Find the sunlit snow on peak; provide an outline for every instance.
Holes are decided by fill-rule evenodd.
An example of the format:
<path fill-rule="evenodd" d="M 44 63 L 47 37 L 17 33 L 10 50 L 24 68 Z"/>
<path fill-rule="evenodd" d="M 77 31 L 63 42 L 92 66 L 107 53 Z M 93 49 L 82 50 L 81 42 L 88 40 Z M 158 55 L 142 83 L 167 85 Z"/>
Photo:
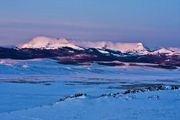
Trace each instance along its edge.
<path fill-rule="evenodd" d="M 64 47 L 70 47 L 76 49 L 81 49 L 81 48 L 71 42 L 64 38 L 57 39 L 55 38 L 51 38 L 43 36 L 39 36 L 41 37 L 36 37 L 34 38 L 30 41 L 26 43 L 19 46 L 19 48 L 33 48 L 48 49 L 56 49 Z"/>

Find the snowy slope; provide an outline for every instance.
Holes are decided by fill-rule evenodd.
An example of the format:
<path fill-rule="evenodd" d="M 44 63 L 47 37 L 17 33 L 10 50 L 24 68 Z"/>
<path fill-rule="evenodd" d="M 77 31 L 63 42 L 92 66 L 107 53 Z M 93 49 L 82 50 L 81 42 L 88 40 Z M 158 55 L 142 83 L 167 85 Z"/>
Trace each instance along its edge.
<path fill-rule="evenodd" d="M 124 68 L 119 68 L 103 66 L 95 64 L 91 66 L 86 66 L 64 65 L 56 63 L 54 60 L 45 59 L 29 61 L 25 60 L 21 61 L 17 60 L 11 60 L 3 60 L 0 66 L 0 116 L 1 120 L 122 120 L 135 120 L 133 119 L 142 120 L 179 120 L 180 100 L 180 80 L 180 70 L 162 70 L 150 68 L 140 68 L 136 67 Z M 173 84 L 179 89 L 173 90 L 170 89 Z M 7 62 L 10 63 L 15 63 L 10 66 L 3 64 Z M 77 97 L 77 95 L 81 93 L 85 95 Z M 129 91 L 132 93 L 126 94 L 122 94 Z M 21 67 L 25 65 L 29 67 Z"/>

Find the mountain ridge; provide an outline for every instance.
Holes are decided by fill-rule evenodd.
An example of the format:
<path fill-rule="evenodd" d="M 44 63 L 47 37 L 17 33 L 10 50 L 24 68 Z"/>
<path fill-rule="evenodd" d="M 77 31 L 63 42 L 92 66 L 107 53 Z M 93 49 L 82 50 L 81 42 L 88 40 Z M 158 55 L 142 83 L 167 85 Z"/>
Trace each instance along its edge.
<path fill-rule="evenodd" d="M 36 38 L 26 43 L 21 45 L 16 48 L 6 48 L 0 47 L 0 59 L 18 59 L 23 60 L 39 58 L 47 58 L 57 60 L 58 63 L 65 64 L 90 64 L 95 62 L 96 63 L 102 65 L 114 66 L 118 66 L 125 65 L 124 63 L 127 63 L 132 66 L 140 66 L 140 62 L 142 66 L 142 64 L 146 63 L 146 66 L 157 67 L 159 67 L 169 69 L 175 69 L 180 67 L 180 53 L 178 48 L 169 48 L 171 49 L 163 48 L 153 51 L 148 50 L 150 49 L 145 48 L 143 44 L 141 43 L 126 43 L 122 44 L 118 43 L 111 43 L 109 42 L 108 44 L 102 43 L 96 44 L 97 45 L 92 48 L 85 47 L 79 46 L 73 42 L 69 41 L 65 39 L 55 39 L 49 40 L 48 38 L 44 38 L 41 40 L 42 38 Z M 120 51 L 119 48 L 123 49 L 125 51 Z M 101 47 L 96 47 L 100 45 L 98 44 L 101 44 Z M 150 65 L 153 64 L 155 65 Z"/>
<path fill-rule="evenodd" d="M 52 38 L 43 36 L 39 36 L 34 38 L 33 39 L 26 43 L 22 44 L 16 47 L 19 49 L 27 48 L 32 49 L 57 49 L 65 47 L 69 47 L 74 49 L 78 49 L 81 50 L 90 48 L 105 49 L 110 49 L 115 51 L 119 51 L 123 53 L 130 53 L 128 52 L 143 54 L 164 54 L 169 55 L 178 54 L 179 56 L 180 52 L 180 48 L 162 48 L 154 50 L 153 51 L 146 47 L 144 47 L 144 44 L 139 42 L 140 43 L 123 43 L 115 42 L 117 43 L 101 41 L 93 42 L 89 41 L 85 42 L 71 41 L 64 38 Z"/>

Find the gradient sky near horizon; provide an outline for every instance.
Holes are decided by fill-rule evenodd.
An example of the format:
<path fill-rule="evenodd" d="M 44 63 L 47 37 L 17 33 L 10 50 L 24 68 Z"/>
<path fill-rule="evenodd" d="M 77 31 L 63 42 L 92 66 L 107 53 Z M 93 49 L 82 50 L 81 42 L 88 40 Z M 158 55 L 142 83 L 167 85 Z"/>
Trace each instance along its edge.
<path fill-rule="evenodd" d="M 143 42 L 145 45 L 155 47 L 171 47 L 180 47 L 180 0 L 0 0 L 0 46 L 10 46 L 19 44 L 27 41 L 36 36 L 63 37 L 75 40 L 94 41 L 103 41 L 126 42 Z"/>

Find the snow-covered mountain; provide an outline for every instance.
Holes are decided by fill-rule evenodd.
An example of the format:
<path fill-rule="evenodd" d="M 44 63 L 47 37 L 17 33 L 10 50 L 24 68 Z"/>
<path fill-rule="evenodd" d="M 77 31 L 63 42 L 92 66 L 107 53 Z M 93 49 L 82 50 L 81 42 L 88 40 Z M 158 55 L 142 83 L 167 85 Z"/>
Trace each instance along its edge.
<path fill-rule="evenodd" d="M 64 39 L 58 39 L 46 37 L 37 37 L 26 43 L 19 46 L 18 45 L 18 49 L 14 48 L 1 48 L 0 46 L 0 59 L 12 59 L 25 60 L 39 58 L 46 58 L 53 59 L 57 60 L 58 63 L 65 64 L 90 64 L 95 62 L 96 63 L 103 65 L 121 65 L 125 63 L 123 62 L 129 63 L 132 65 L 136 65 L 140 63 L 146 63 L 147 66 L 152 66 L 148 64 L 156 64 L 152 67 L 158 67 L 170 69 L 174 69 L 178 67 L 180 67 L 180 49 L 176 48 L 163 48 L 153 51 L 146 49 L 142 43 L 124 43 L 100 42 L 83 42 L 71 41 Z M 2 64 L 4 64 L 5 63 L 1 60 Z M 113 62 L 116 61 L 118 62 Z"/>
<path fill-rule="evenodd" d="M 56 49 L 64 47 L 68 47 L 76 49 L 83 49 L 79 47 L 78 46 L 71 42 L 66 39 L 62 38 L 58 39 L 52 38 L 41 36 L 40 37 L 36 37 L 30 41 L 26 43 L 19 46 L 17 47 L 20 48 L 33 48 L 48 49 Z"/>
<path fill-rule="evenodd" d="M 176 55 L 180 55 L 180 49 L 178 48 L 162 48 L 157 50 L 156 50 L 150 53 L 151 54 L 155 54 L 153 55 L 157 54 L 161 54 L 169 56 Z"/>
<path fill-rule="evenodd" d="M 131 52 L 138 53 L 142 53 L 147 54 L 148 52 L 147 50 L 142 43 L 122 43 L 116 42 L 112 43 L 114 42 L 101 41 L 95 42 L 89 41 L 87 42 L 80 42 L 78 43 L 79 45 L 84 47 L 87 48 L 92 48 L 105 49 L 109 49 L 117 51 L 121 51 L 123 53 Z"/>
<path fill-rule="evenodd" d="M 67 47 L 80 50 L 91 48 L 93 48 L 97 49 L 102 52 L 103 51 L 104 53 L 108 53 L 108 52 L 104 50 L 109 49 L 116 51 L 120 51 L 122 53 L 132 53 L 142 55 L 157 55 L 161 54 L 169 56 L 176 55 L 180 55 L 180 49 L 178 48 L 161 48 L 154 51 L 150 51 L 145 47 L 144 47 L 143 43 L 122 43 L 116 42 L 116 43 L 104 41 L 93 42 L 91 41 L 70 41 L 64 38 L 59 39 L 42 36 L 40 36 L 34 38 L 28 42 L 18 46 L 19 49 L 26 48 L 50 49 L 48 50 L 52 49 L 52 50 L 61 48 L 66 47 Z"/>
<path fill-rule="evenodd" d="M 19 46 L 17 47 L 20 48 L 31 48 L 48 49 L 58 49 L 64 47 L 69 47 L 74 49 L 91 48 L 105 49 L 109 49 L 122 52 L 123 53 L 131 52 L 135 53 L 148 54 L 148 52 L 147 50 L 142 43 L 115 43 L 102 41 L 98 42 L 92 42 L 88 41 L 82 42 L 75 41 L 75 42 L 70 41 L 64 38 L 58 39 L 52 38 L 41 36 L 40 37 L 36 37 L 31 40 L 30 41 Z"/>

